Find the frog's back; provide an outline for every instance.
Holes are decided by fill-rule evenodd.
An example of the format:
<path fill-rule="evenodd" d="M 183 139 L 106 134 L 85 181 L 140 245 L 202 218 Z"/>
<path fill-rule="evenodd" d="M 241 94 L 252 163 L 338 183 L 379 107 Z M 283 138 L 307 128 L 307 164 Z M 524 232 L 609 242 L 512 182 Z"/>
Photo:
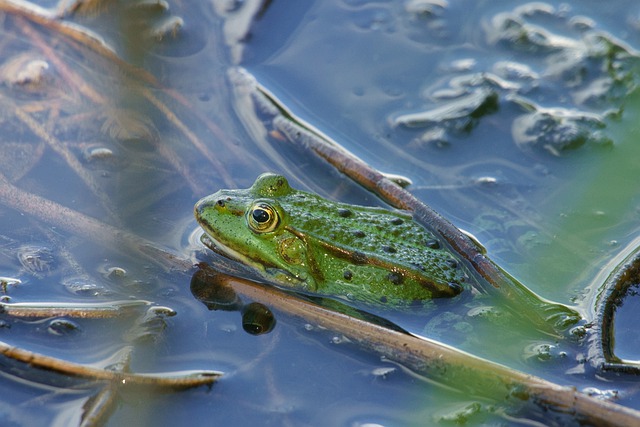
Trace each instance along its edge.
<path fill-rule="evenodd" d="M 423 299 L 440 296 L 452 296 L 460 292 L 467 277 L 454 256 L 443 247 L 433 234 L 415 222 L 408 214 L 384 209 L 349 205 L 327 201 L 315 195 L 295 190 L 287 199 L 287 209 L 290 225 L 299 232 L 309 237 L 310 241 L 319 242 L 322 251 L 334 251 L 345 264 L 341 266 L 321 266 L 321 272 L 334 272 L 334 276 L 324 278 L 336 282 L 352 281 L 359 268 L 368 275 L 373 268 L 386 271 L 381 286 L 406 287 L 406 295 L 414 299 Z M 323 262 L 321 256 L 315 256 L 319 263 Z"/>

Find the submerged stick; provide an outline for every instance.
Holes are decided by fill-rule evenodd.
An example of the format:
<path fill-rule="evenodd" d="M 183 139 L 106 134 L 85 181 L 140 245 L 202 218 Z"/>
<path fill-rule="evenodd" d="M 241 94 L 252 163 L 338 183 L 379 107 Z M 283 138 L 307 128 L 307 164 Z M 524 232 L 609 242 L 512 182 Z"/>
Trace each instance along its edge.
<path fill-rule="evenodd" d="M 111 384 L 106 384 L 99 392 L 86 401 L 83 407 L 83 411 L 80 422 L 78 427 L 92 427 L 105 425 L 114 410 L 117 404 L 117 394 L 116 387 Z"/>
<path fill-rule="evenodd" d="M 245 280 L 219 275 L 220 282 L 232 287 L 235 291 L 254 301 L 276 308 L 289 315 L 298 317 L 334 332 L 341 334 L 350 341 L 367 350 L 372 351 L 411 370 L 455 389 L 465 395 L 478 396 L 495 400 L 502 400 L 506 398 L 543 404 L 559 412 L 571 414 L 583 423 L 606 426 L 627 426 L 640 424 L 640 412 L 617 404 L 597 399 L 577 391 L 574 387 L 565 387 L 532 375 L 526 374 L 472 355 L 432 340 L 396 331 L 344 314 L 333 311 L 289 295 L 275 288 L 261 286 Z"/>
<path fill-rule="evenodd" d="M 119 250 L 131 250 L 139 253 L 155 263 L 167 268 L 173 268 L 187 270 L 192 268 L 192 264 L 187 260 L 182 259 L 166 250 L 160 249 L 152 242 L 102 222 L 96 219 L 66 207 L 40 196 L 22 190 L 15 186 L 0 172 L 0 202 L 6 206 L 30 215 L 37 219 L 62 229 L 73 234 L 87 238 L 101 245 L 110 247 Z"/>
<path fill-rule="evenodd" d="M 143 307 L 147 307 L 151 305 L 149 301 L 136 300 L 128 301 L 117 301 L 102 303 L 0 303 L 0 313 L 14 317 L 43 318 L 65 316 L 75 318 L 103 319 L 110 318 L 117 318 L 134 313 Z"/>
<path fill-rule="evenodd" d="M 635 287 L 640 283 L 640 247 L 637 246 L 640 239 L 635 239 L 627 248 L 632 247 L 633 249 L 609 275 L 600 289 L 595 302 L 595 321 L 593 327 L 589 329 L 590 336 L 589 340 L 590 350 L 589 359 L 592 366 L 604 372 L 609 371 L 620 372 L 637 376 L 640 375 L 640 364 L 636 361 L 624 361 L 617 357 L 614 352 L 615 337 L 614 326 L 616 312 L 630 292 L 630 288 Z"/>
<path fill-rule="evenodd" d="M 117 383 L 121 385 L 149 386 L 176 389 L 183 389 L 212 384 L 223 374 L 217 371 L 184 371 L 161 373 L 140 374 L 95 368 L 74 363 L 32 352 L 0 342 L 0 355 L 26 364 L 31 368 L 35 368 L 53 372 L 70 377 L 94 381 L 107 381 Z"/>
<path fill-rule="evenodd" d="M 197 116 L 218 139 L 223 142 L 228 150 L 236 150 L 234 145 L 220 128 L 207 117 L 197 112 L 188 100 L 174 90 L 162 86 L 153 74 L 122 59 L 115 50 L 102 37 L 86 28 L 65 20 L 57 13 L 26 1 L 18 0 L 0 0 L 0 12 L 20 18 L 41 26 L 70 40 L 94 53 L 117 67 L 118 72 L 133 79 L 137 84 L 129 86 L 150 102 L 208 161 L 227 185 L 233 185 L 233 180 L 226 167 L 212 151 L 210 147 L 191 131 L 171 108 L 153 94 L 152 89 L 158 89 L 190 111 L 191 114 Z M 84 96 L 96 105 L 106 105 L 113 95 L 105 95 L 99 92 L 82 78 L 80 74 L 65 64 L 43 37 L 27 25 L 22 25 L 22 31 L 34 41 L 70 85 L 77 88 Z M 168 146 L 157 141 L 152 141 L 159 151 L 185 179 L 195 193 L 202 193 L 197 179 L 192 176 L 190 172 L 175 153 Z"/>
<path fill-rule="evenodd" d="M 122 70 L 152 85 L 157 85 L 157 80 L 153 75 L 145 70 L 131 65 L 119 57 L 111 46 L 99 35 L 81 26 L 62 20 L 55 12 L 24 0 L 0 0 L 0 12 L 10 15 L 20 17 L 49 29 L 72 40 L 96 53 L 115 64 Z M 93 98 L 94 93 L 88 97 Z"/>
<path fill-rule="evenodd" d="M 84 183 L 87 187 L 100 202 L 105 211 L 114 222 L 118 223 L 118 216 L 113 212 L 111 200 L 107 197 L 105 193 L 98 185 L 93 177 L 79 161 L 75 155 L 69 149 L 50 133 L 45 130 L 43 126 L 21 108 L 15 105 L 13 105 L 13 114 L 39 138 L 43 141 L 56 153 L 63 159 L 69 167 Z M 4 97 L 0 97 L 0 100 L 10 105 L 14 103 Z"/>

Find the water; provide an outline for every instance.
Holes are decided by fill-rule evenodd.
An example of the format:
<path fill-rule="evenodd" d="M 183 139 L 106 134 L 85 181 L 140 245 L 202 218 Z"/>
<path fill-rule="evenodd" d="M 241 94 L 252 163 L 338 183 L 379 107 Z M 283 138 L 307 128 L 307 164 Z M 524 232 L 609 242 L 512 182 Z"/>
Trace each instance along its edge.
<path fill-rule="evenodd" d="M 226 74 L 230 67 L 242 65 L 295 114 L 379 169 L 407 176 L 414 182 L 410 190 L 455 224 L 476 235 L 496 262 L 540 295 L 589 313 L 598 275 L 639 233 L 640 198 L 635 180 L 640 166 L 635 121 L 640 105 L 636 91 L 640 9 L 633 1 L 562 3 L 333 1 L 318 2 L 273 2 L 251 15 L 252 2 L 215 2 L 214 6 L 171 4 L 169 11 L 113 6 L 98 16 L 72 18 L 102 35 L 124 60 L 148 70 L 161 84 L 130 76 L 112 59 L 62 39 L 51 55 L 12 17 L 3 24 L 6 58 L 29 52 L 48 63 L 43 88 L 63 87 L 53 93 L 7 84 L 2 88 L 3 109 L 4 157 L 17 160 L 3 163 L 0 169 L 17 187 L 136 234 L 185 257 L 211 261 L 211 255 L 188 238 L 197 227 L 191 213 L 196 200 L 221 188 L 248 187 L 259 173 L 269 170 L 286 173 L 293 185 L 349 203 L 382 204 L 375 197 L 350 183 L 308 153 L 264 134 Z M 124 390 L 108 425 L 211 425 L 419 425 L 456 420 L 476 424 L 517 424 L 513 417 L 565 425 L 567 421 L 534 408 L 460 395 L 429 383 L 324 329 L 274 310 L 277 323 L 271 333 L 255 336 L 244 332 L 239 311 L 210 310 L 192 295 L 189 287 L 194 270 L 165 271 L 150 260 L 2 206 L 0 232 L 0 276 L 19 278 L 23 284 L 7 289 L 12 302 L 49 301 L 85 302 L 140 298 L 175 310 L 178 315 L 137 327 L 138 317 L 109 320 L 72 319 L 77 329 L 61 327 L 55 320 L 4 319 L 0 340 L 47 355 L 103 367 L 115 351 L 133 344 L 132 372 L 152 372 L 215 368 L 226 373 L 217 385 L 173 393 Z M 583 347 L 553 339 L 503 317 L 486 319 L 479 315 L 491 302 L 481 300 L 462 308 L 442 300 L 432 312 L 412 316 L 390 312 L 389 317 L 400 325 L 525 372 L 581 388 L 627 389 L 626 379 L 607 384 L 580 370 Z M 5 375 L 0 381 L 4 397 L 0 412 L 7 425 L 76 424 L 90 391 L 40 385 Z M 52 145 L 14 116 L 15 105 L 33 115 L 81 164 L 76 171 Z M 16 256 L 27 245 L 54 254 L 42 271 L 26 270 Z M 622 358 L 637 359 L 637 337 L 627 334 L 616 336 Z M 635 315 L 624 311 L 621 307 L 620 332 L 634 323 Z M 112 155 L 85 157 L 95 148 L 111 150 Z M 105 102 L 97 102 L 79 82 L 95 89 Z M 640 407 L 634 394 L 625 394 L 623 404 Z M 124 270 L 123 276 L 109 274 L 115 267 Z M 193 140 L 201 141 L 209 151 L 198 149 Z M 182 98 L 162 90 L 172 87 Z M 158 106 L 157 98 L 177 119 Z M 61 63 L 78 74 L 69 76 Z M 241 22 L 250 23 L 243 35 Z"/>

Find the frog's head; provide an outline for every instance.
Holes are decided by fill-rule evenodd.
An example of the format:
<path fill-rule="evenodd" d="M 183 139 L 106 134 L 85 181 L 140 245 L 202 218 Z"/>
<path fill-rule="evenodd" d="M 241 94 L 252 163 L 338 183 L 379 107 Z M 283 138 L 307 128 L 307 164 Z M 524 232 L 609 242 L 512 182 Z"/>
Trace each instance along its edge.
<path fill-rule="evenodd" d="M 287 233 L 285 227 L 288 219 L 278 200 L 293 192 L 285 177 L 275 174 L 267 173 L 258 177 L 250 189 L 221 190 L 198 201 L 194 209 L 195 217 L 212 242 L 205 242 L 216 252 L 263 270 L 267 268 L 282 268 L 282 259 L 279 247 Z"/>

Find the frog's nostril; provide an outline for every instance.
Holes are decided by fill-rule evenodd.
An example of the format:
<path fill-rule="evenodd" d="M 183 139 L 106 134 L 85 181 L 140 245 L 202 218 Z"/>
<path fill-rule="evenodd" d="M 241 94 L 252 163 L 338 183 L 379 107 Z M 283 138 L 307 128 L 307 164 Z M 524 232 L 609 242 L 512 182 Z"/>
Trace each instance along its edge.
<path fill-rule="evenodd" d="M 220 207 L 225 207 L 225 200 L 221 199 L 220 199 L 218 200 L 217 200 L 216 204 Z"/>

